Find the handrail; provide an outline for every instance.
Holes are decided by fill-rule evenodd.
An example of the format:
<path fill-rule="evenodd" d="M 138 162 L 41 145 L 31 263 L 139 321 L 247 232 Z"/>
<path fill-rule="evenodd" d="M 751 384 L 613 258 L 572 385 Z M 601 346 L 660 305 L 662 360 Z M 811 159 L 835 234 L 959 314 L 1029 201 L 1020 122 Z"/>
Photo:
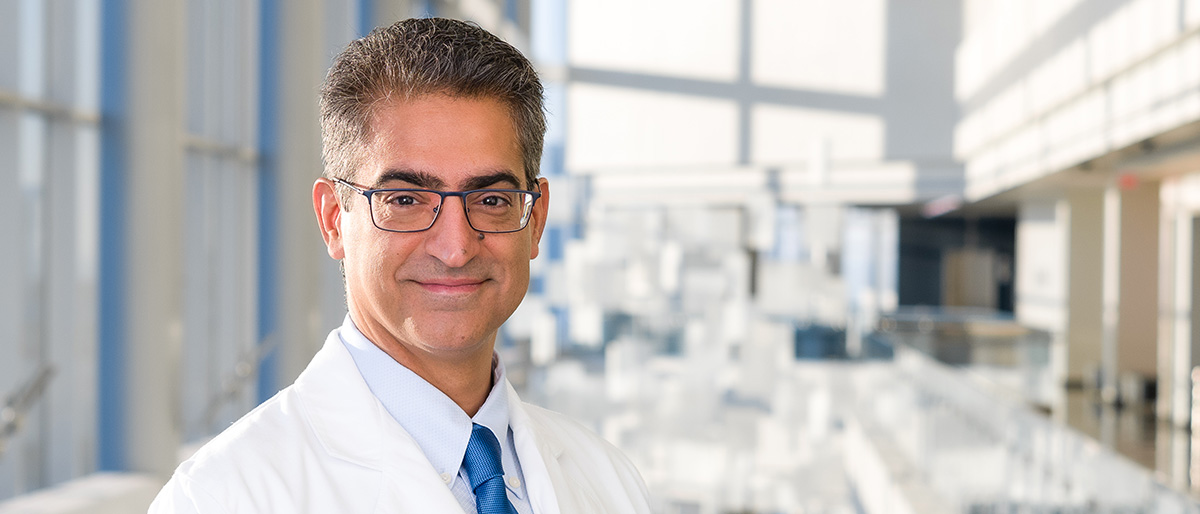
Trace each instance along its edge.
<path fill-rule="evenodd" d="M 218 413 L 223 406 L 238 397 L 257 374 L 257 370 L 262 361 L 278 347 L 278 337 L 268 336 L 265 340 L 243 353 L 233 367 L 232 372 L 223 379 L 221 390 L 210 397 L 205 409 L 202 421 L 205 427 L 211 427 Z"/>
<path fill-rule="evenodd" d="M 1019 397 L 1000 395 L 969 378 L 966 371 L 948 366 L 907 345 L 897 343 L 895 367 L 877 371 L 865 385 L 858 415 L 887 428 L 918 473 L 954 506 L 969 511 L 1007 508 L 1017 506 L 1070 510 L 1091 504 L 1091 512 L 1165 512 L 1200 513 L 1200 503 L 1163 483 L 1150 472 L 1125 457 L 1069 427 L 1055 422 L 1029 408 Z"/>
<path fill-rule="evenodd" d="M 7 441 L 11 439 L 20 431 L 29 412 L 44 393 L 49 382 L 55 373 L 55 368 L 49 364 L 43 364 L 34 376 L 8 397 L 3 408 L 0 408 L 0 459 L 5 453 Z"/>

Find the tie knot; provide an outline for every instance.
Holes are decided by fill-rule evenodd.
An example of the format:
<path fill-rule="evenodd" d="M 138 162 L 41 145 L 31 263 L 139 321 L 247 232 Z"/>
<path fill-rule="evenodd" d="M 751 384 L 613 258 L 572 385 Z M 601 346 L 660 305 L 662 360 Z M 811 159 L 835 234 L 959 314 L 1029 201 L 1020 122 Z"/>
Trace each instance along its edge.
<path fill-rule="evenodd" d="M 499 441 L 489 428 L 474 423 L 464 458 L 464 465 L 473 490 L 477 489 L 481 484 L 495 477 L 503 476 L 503 468 L 501 462 Z"/>

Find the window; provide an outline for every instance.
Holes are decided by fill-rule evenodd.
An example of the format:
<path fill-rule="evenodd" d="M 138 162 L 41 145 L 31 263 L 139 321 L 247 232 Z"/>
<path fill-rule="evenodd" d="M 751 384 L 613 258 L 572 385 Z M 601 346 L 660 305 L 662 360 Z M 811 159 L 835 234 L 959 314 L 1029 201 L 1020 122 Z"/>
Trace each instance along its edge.
<path fill-rule="evenodd" d="M 0 258 L 0 403 L 16 400 L 21 429 L 7 442 L 0 436 L 0 499 L 63 481 L 94 470 L 96 463 L 96 341 L 98 222 L 99 0 L 61 1 L 21 0 L 0 2 L 0 185 L 0 237 L 4 242 Z M 35 379 L 45 372 L 44 387 Z M 0 435 L 5 423 L 0 415 Z"/>
<path fill-rule="evenodd" d="M 184 441 L 190 441 L 213 435 L 253 407 L 257 400 L 255 376 L 258 367 L 257 316 L 257 281 L 259 160 L 257 155 L 259 55 L 259 13 L 257 3 L 238 0 L 192 0 L 188 3 L 186 149 L 185 190 L 182 195 L 184 219 L 184 344 L 181 383 Z"/>

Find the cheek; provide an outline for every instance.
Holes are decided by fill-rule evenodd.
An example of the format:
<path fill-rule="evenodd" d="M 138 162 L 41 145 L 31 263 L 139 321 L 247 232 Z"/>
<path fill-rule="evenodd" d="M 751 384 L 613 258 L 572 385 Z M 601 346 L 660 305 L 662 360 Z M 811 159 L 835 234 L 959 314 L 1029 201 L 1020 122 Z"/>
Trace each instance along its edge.
<path fill-rule="evenodd" d="M 531 245 L 528 240 L 524 240 L 508 249 L 504 263 L 506 274 L 511 282 L 510 286 L 513 290 L 513 294 L 518 296 L 518 303 L 527 291 L 529 284 L 531 252 L 536 252 L 536 246 Z"/>
<path fill-rule="evenodd" d="M 376 237 L 361 242 L 359 257 L 362 261 L 363 269 L 368 272 L 371 280 L 378 281 L 384 281 L 395 277 L 403 263 L 405 253 L 403 248 L 399 247 L 398 242 L 386 237 Z"/>
<path fill-rule="evenodd" d="M 344 263 L 349 276 L 352 272 L 361 281 L 363 286 L 372 287 L 382 278 L 388 264 L 387 260 L 391 254 L 386 245 L 387 241 L 368 220 L 366 227 L 356 224 L 345 231 L 345 258 Z"/>

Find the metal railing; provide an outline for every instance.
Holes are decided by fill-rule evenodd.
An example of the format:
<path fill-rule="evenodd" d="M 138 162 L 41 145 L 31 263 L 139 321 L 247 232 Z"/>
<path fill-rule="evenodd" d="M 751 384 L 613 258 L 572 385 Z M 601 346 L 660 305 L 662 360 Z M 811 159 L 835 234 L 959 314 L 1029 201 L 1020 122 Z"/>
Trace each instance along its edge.
<path fill-rule="evenodd" d="M 978 311 L 909 309 L 882 318 L 879 331 L 894 344 L 895 362 L 858 376 L 855 412 L 861 422 L 906 462 L 907 478 L 926 485 L 957 512 L 976 513 L 1007 512 L 1200 513 L 1200 504 L 1186 493 L 1167 486 L 1149 470 L 1073 428 L 1053 420 L 1037 410 L 1049 404 L 1058 387 L 1050 377 L 1049 335 L 1019 326 L 1009 315 Z"/>
<path fill-rule="evenodd" d="M 16 437 L 22 428 L 29 413 L 44 393 L 55 372 L 54 367 L 48 364 L 43 364 L 29 380 L 8 397 L 4 405 L 0 410 L 0 459 L 4 456 L 8 441 Z"/>
<path fill-rule="evenodd" d="M 963 512 L 1060 511 L 1155 513 L 1163 512 L 1200 513 L 1200 503 L 1158 481 L 1151 472 L 1079 432 L 1052 421 L 1013 397 L 998 396 L 957 370 L 935 361 L 918 350 L 899 346 L 894 369 L 874 375 L 861 395 L 860 415 L 888 429 L 896 445 L 933 489 Z"/>

